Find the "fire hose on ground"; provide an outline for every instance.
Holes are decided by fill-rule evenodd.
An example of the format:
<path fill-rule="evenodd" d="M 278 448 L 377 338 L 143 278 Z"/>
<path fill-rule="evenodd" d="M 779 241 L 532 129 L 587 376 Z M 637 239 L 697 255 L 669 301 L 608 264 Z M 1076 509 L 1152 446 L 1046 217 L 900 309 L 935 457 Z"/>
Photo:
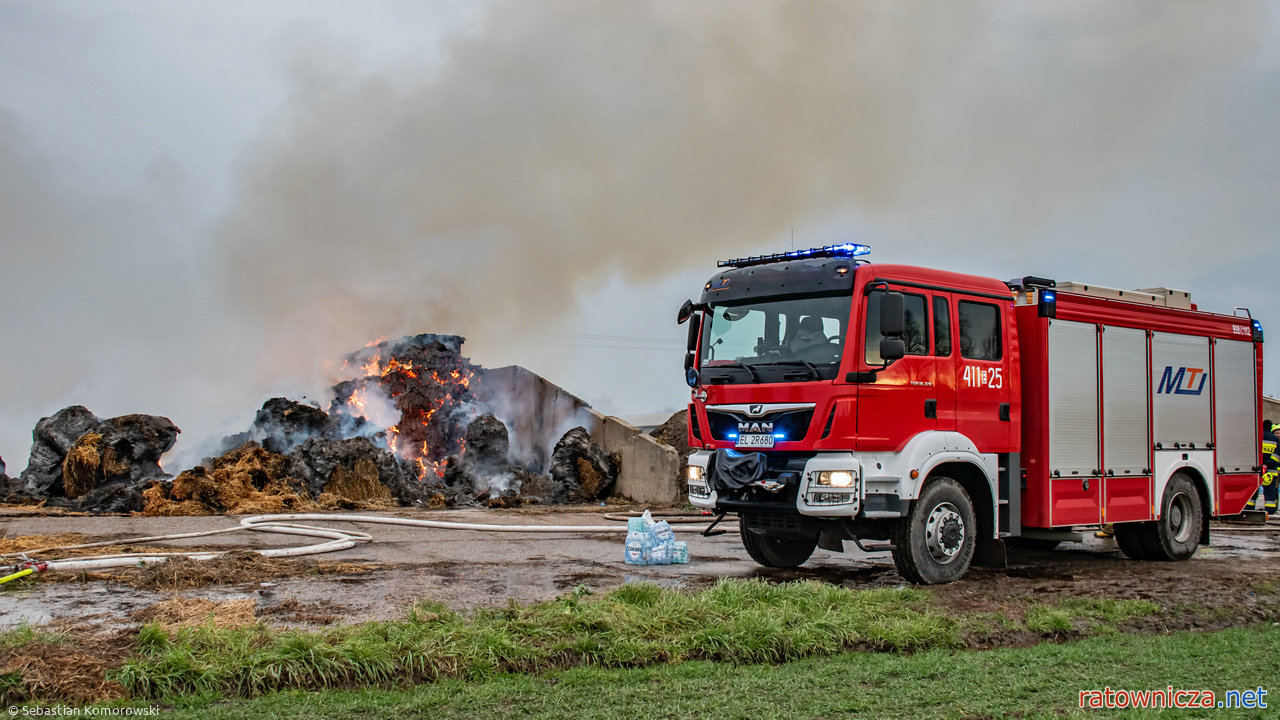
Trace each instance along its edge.
<path fill-rule="evenodd" d="M 253 550 L 266 558 L 287 558 L 321 554 L 349 549 L 360 543 L 373 542 L 375 538 L 370 533 L 300 524 L 296 521 L 309 521 L 397 525 L 430 529 L 517 533 L 547 533 L 626 534 L 626 525 L 505 525 L 417 519 L 387 516 L 299 513 L 293 514 L 259 515 L 243 518 L 237 526 L 206 531 L 141 537 L 38 549 L 0 555 L 6 564 L 14 560 L 11 573 L 0 579 L 1 584 L 47 570 L 80 571 L 136 566 L 168 561 L 170 557 L 181 556 L 194 560 L 206 560 L 219 557 L 230 551 L 124 553 L 44 561 L 33 560 L 28 556 L 55 550 L 61 551 L 196 538 L 240 532 L 262 532 L 321 538 L 323 542 L 294 547 L 258 549 Z M 700 514 L 678 513 L 654 513 L 653 517 L 660 517 L 673 524 L 703 523 L 713 519 Z M 606 519 L 624 522 L 636 513 L 613 513 L 604 515 Z M 696 531 L 698 528 L 682 527 L 682 531 Z"/>

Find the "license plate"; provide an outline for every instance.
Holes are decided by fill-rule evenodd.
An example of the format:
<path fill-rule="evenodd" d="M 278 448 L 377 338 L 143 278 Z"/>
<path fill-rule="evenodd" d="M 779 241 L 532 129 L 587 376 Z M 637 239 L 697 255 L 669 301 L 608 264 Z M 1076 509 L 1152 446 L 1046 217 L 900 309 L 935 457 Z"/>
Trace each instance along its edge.
<path fill-rule="evenodd" d="M 776 440 L 772 434 L 744 434 L 739 436 L 736 442 L 736 447 L 741 448 L 773 448 Z"/>

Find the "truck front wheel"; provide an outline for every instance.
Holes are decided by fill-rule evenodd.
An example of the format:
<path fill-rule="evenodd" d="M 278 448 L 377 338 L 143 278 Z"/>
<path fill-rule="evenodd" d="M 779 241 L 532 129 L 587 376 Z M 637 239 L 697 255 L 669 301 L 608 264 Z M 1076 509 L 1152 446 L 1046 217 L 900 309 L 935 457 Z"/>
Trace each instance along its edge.
<path fill-rule="evenodd" d="M 1202 528 L 1203 514 L 1201 499 L 1193 481 L 1185 473 L 1179 472 L 1173 475 L 1166 485 L 1161 505 L 1162 509 L 1160 520 L 1140 525 L 1142 544 L 1148 555 L 1147 559 L 1177 561 L 1189 559 L 1197 551 Z"/>
<path fill-rule="evenodd" d="M 741 540 L 750 557 L 759 564 L 766 567 L 781 568 L 799 567 L 809 559 L 816 547 L 819 538 L 763 535 L 748 529 L 748 523 L 744 521 L 740 523 Z"/>
<path fill-rule="evenodd" d="M 928 482 L 912 505 L 908 515 L 899 522 L 894 532 L 892 556 L 899 573 L 908 581 L 919 584 L 940 584 L 953 582 L 963 576 L 970 564 L 976 545 L 977 524 L 972 502 L 962 486 L 951 478 L 937 477 Z"/>

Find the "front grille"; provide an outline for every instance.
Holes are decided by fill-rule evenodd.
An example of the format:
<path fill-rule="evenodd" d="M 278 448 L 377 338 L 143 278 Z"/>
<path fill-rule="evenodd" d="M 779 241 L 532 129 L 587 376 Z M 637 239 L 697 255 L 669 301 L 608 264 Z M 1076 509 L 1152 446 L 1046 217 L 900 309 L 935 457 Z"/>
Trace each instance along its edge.
<path fill-rule="evenodd" d="M 746 415 L 721 411 L 707 410 L 709 429 L 712 439 L 722 441 L 733 441 L 739 433 L 738 424 L 747 422 L 754 423 L 770 422 L 774 423 L 773 433 L 783 435 L 785 441 L 797 441 L 803 439 L 806 435 L 814 413 L 812 409 L 767 414 L 761 417 L 747 417 Z"/>

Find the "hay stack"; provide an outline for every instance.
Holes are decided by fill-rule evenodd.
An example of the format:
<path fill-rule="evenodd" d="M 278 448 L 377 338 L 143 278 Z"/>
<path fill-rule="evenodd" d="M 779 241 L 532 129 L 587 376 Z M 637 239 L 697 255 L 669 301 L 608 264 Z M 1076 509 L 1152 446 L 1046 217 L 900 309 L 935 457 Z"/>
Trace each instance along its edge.
<path fill-rule="evenodd" d="M 146 503 L 142 512 L 143 516 L 159 516 L 280 513 L 311 509 L 311 504 L 285 472 L 287 461 L 285 457 L 265 450 L 254 442 L 247 444 L 213 460 L 212 467 L 198 466 L 182 473 L 171 484 L 155 483 L 143 493 Z"/>

